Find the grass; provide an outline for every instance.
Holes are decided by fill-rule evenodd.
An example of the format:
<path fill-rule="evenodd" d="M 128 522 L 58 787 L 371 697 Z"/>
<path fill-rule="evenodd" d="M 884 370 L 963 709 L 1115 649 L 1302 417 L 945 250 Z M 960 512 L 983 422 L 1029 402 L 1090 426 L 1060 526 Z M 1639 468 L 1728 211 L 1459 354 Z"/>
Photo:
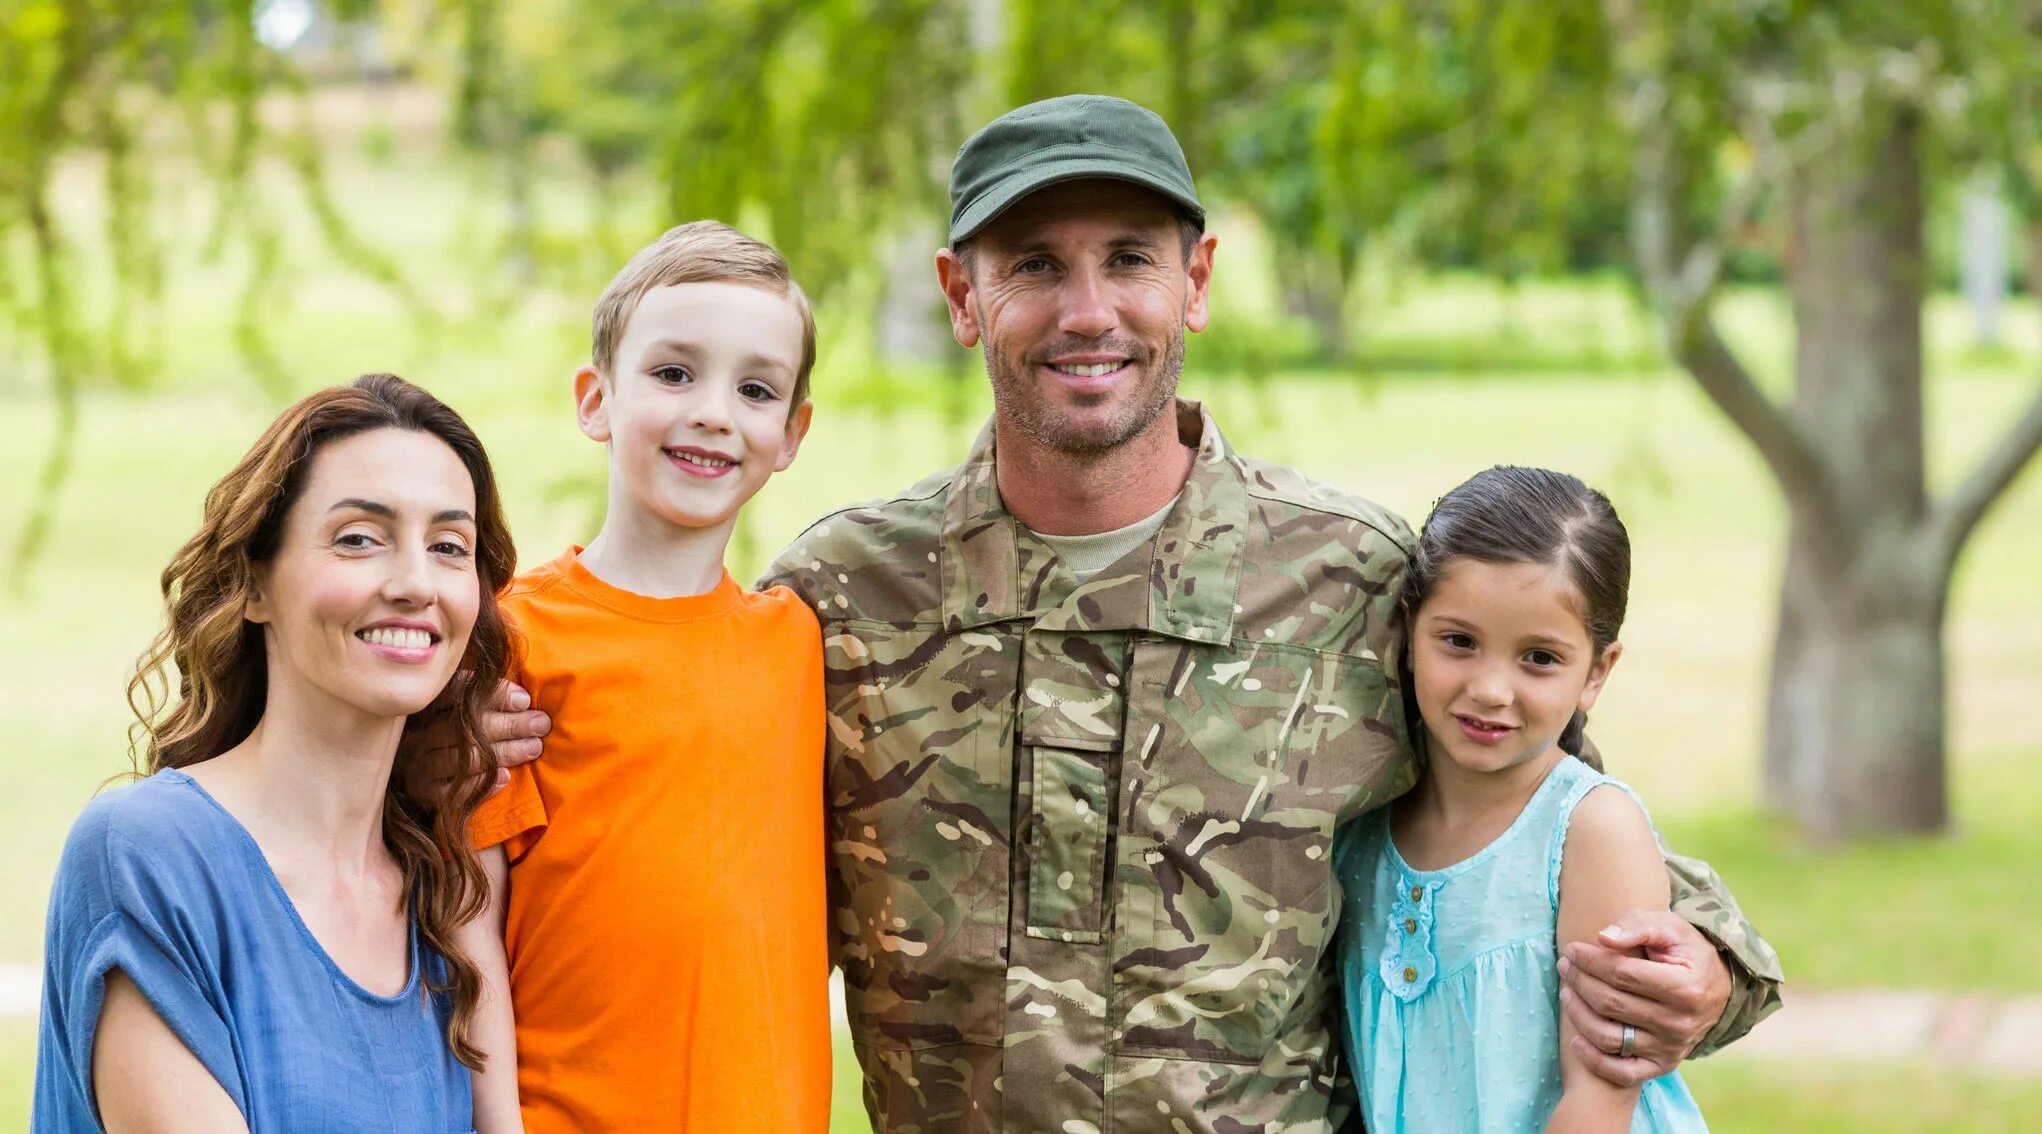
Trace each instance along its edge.
<path fill-rule="evenodd" d="M 2042 1108 L 2042 1081 L 2014 1081 L 1965 1077 L 1913 1066 L 1841 1066 L 1784 1070 L 1726 1056 L 1689 1065 L 1683 1072 L 1715 1134 L 1917 1134 L 1922 1131 L 1952 1134 L 2025 1134 Z M 33 1028 L 26 1021 L 0 1021 L 0 1134 L 25 1134 L 32 1079 Z M 831 1123 L 832 1134 L 867 1134 L 870 1128 L 863 1111 L 855 1062 L 840 1034 Z"/>
<path fill-rule="evenodd" d="M 2035 1129 L 2035 1116 L 2042 1111 L 2042 1081 L 1978 1078 L 1915 1065 L 1856 1065 L 1783 1069 L 1725 1056 L 1688 1065 L 1683 1071 L 1713 1134 L 1922 1134 L 2024 1134 Z"/>
<path fill-rule="evenodd" d="M 1369 279 L 1363 297 L 1367 375 L 1286 367 L 1259 386 L 1219 376 L 1220 351 L 1191 353 L 1185 392 L 1211 401 L 1235 446 L 1380 500 L 1416 521 L 1440 494 L 1473 471 L 1502 461 L 1566 467 L 1611 492 L 1636 546 L 1627 653 L 1596 714 L 1595 734 L 1616 772 L 1638 787 L 1678 847 L 1712 860 L 1783 955 L 1791 981 L 1812 985 L 1885 984 L 2037 993 L 2042 981 L 2031 960 L 2042 917 L 2028 895 L 2042 854 L 2042 747 L 2025 721 L 2042 679 L 2042 476 L 2031 472 L 1986 520 L 1960 567 L 1949 613 L 1951 764 L 1956 830 L 1949 838 L 1814 847 L 1751 810 L 1782 523 L 1780 503 L 1753 453 L 1682 377 L 1642 363 L 1652 339 L 1622 286 L 1608 279 L 1502 288 L 1477 279 Z M 45 555 L 22 595 L 0 594 L 0 710 L 11 725 L 0 768 L 0 962 L 33 964 L 40 953 L 43 904 L 65 830 L 100 781 L 126 767 L 124 674 L 160 622 L 153 577 L 195 523 L 203 494 L 273 414 L 231 346 L 236 257 L 204 264 L 195 249 L 206 226 L 192 194 L 171 194 L 174 281 L 159 326 L 136 332 L 153 352 L 143 397 L 99 381 L 85 396 L 78 454 Z M 429 337 L 388 294 L 327 264 L 300 223 L 286 235 L 296 298 L 271 327 L 297 391 L 387 369 L 424 382 L 467 415 L 492 451 L 524 563 L 536 563 L 591 532 L 602 456 L 572 425 L 566 378 L 583 353 L 587 304 L 606 272 L 583 264 L 515 295 L 475 250 L 490 243 L 497 214 L 468 171 L 432 153 L 404 147 L 380 165 L 336 155 L 345 206 L 404 259 L 445 319 Z M 820 511 L 894 490 L 961 456 L 989 403 L 975 363 L 956 373 L 873 361 L 864 308 L 843 299 L 823 305 L 817 424 L 800 460 L 752 505 L 732 565 L 747 577 Z M 1912 1068 L 1750 1068 L 1731 1057 L 1697 1066 L 1693 1083 L 1718 1130 L 2013 1130 L 1993 1115 L 2036 1112 L 2042 1086 L 1971 1083 Z M 1998 355 L 1968 349 L 1960 304 L 1941 296 L 1929 308 L 1932 479 L 1946 489 L 2014 415 L 2042 367 L 2042 316 L 2026 301 L 2009 312 L 2011 344 Z M 24 344 L 0 340 L 0 559 L 9 555 L 43 458 L 52 408 L 31 365 L 4 365 Z M 1223 215 L 1215 324 L 1281 329 L 1253 230 Z M 1725 327 L 1767 382 L 1781 382 L 1792 347 L 1783 297 L 1756 290 L 1729 297 Z M 33 1036 L 28 1023 L 0 1019 L 0 1134 L 22 1128 Z M 546 183 L 539 198 L 552 243 L 572 245 L 587 208 L 569 183 Z M 854 1078 L 840 1061 L 839 1129 L 863 1129 Z M 81 182 L 63 195 L 74 231 L 92 230 L 93 193 Z"/>
<path fill-rule="evenodd" d="M 1913 1066 L 1851 1065 L 1783 1070 L 1728 1055 L 1687 1065 L 1682 1071 L 1714 1134 L 1916 1134 L 2027 1134 L 2042 1108 L 2042 1082 L 1959 1076 Z M 841 1043 L 831 1134 L 870 1134 L 858 1095 L 855 1069 Z"/>
<path fill-rule="evenodd" d="M 1977 761 L 1978 773 L 1957 779 L 1958 829 L 1944 838 L 1863 840 L 1838 846 L 1811 845 L 1786 824 L 1739 809 L 1688 816 L 1666 824 L 1668 837 L 1685 851 L 1705 858 L 1733 883 L 1739 900 L 1784 958 L 1792 982 L 1830 987 L 1894 985 L 1962 991 L 2042 992 L 2033 940 L 2038 927 L 2033 904 L 2016 896 L 2035 893 L 2036 864 L 2042 861 L 2042 766 L 2035 751 L 2006 751 Z"/>
<path fill-rule="evenodd" d="M 0 1134 L 26 1134 L 28 1127 L 29 1105 L 33 1091 L 36 1021 L 24 1019 L 0 1019 Z"/>

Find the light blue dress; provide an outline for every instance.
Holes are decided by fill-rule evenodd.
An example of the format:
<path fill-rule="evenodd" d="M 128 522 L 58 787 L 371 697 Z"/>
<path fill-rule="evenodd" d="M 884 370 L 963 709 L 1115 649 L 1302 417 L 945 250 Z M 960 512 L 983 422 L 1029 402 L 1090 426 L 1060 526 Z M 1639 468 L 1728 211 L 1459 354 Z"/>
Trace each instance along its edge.
<path fill-rule="evenodd" d="M 1470 858 L 1436 871 L 1416 871 L 1403 860 L 1389 835 L 1388 809 L 1379 809 L 1342 829 L 1336 841 L 1336 864 L 1345 893 L 1339 947 L 1346 1023 L 1344 1036 L 1371 1134 L 1523 1134 L 1540 1132 L 1561 1095 L 1556 927 L 1560 870 L 1567 826 L 1576 805 L 1595 786 L 1619 783 L 1569 756 L 1556 766 L 1506 832 Z M 1644 1083 L 1630 1128 L 1631 1134 L 1690 1134 L 1707 1130 L 1697 1107 L 1677 1072 Z"/>

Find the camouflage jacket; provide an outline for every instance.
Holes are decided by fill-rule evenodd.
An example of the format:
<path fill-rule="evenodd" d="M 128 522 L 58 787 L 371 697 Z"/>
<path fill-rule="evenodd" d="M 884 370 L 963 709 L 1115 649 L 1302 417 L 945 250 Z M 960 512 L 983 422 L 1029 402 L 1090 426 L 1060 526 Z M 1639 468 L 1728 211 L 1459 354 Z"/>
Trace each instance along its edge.
<path fill-rule="evenodd" d="M 1330 859 L 1334 827 L 1402 793 L 1416 777 L 1398 675 L 1402 641 L 1396 601 L 1412 533 L 1395 515 L 1281 467 L 1234 456 L 1196 403 L 1179 405 L 1180 431 L 1199 453 L 1179 500 L 1152 541 L 1082 584 L 1004 508 L 996 488 L 990 429 L 966 462 L 883 504 L 848 509 L 820 520 L 778 559 L 764 582 L 790 585 L 817 609 L 826 643 L 832 921 L 867 1108 L 879 1132 L 1327 1131 L 1340 1121 L 1334 933 L 1340 899 Z M 1721 1036 L 1741 1034 L 1761 1015 L 1777 970 L 1712 876 L 1680 893 L 1685 912 L 1739 954 L 1745 970 Z"/>

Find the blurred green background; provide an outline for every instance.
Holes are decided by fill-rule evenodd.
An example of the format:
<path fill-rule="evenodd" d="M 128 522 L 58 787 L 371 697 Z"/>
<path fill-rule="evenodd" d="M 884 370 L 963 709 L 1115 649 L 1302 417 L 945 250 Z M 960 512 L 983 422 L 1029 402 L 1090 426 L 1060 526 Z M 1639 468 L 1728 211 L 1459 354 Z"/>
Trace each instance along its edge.
<path fill-rule="evenodd" d="M 2034 864 L 2042 861 L 2042 744 L 2023 716 L 2042 684 L 2042 478 L 2017 475 L 2042 365 L 2042 312 L 2022 287 L 2035 237 L 2037 30 L 2019 4 L 1621 3 L 1192 4 L 966 2 L 575 6 L 559 0 L 207 3 L 0 3 L 0 701 L 16 734 L 0 751 L 0 975 L 33 989 L 50 875 L 68 824 L 103 779 L 127 767 L 125 677 L 161 619 L 154 576 L 196 522 L 203 493 L 291 396 L 377 369 L 418 380 L 464 412 L 490 446 L 525 563 L 595 530 L 603 454 L 574 429 L 569 389 L 594 297 L 624 257 L 670 222 L 717 215 L 778 242 L 818 301 L 817 423 L 800 459 L 748 509 L 731 567 L 745 577 L 820 512 L 891 491 L 960 457 L 991 406 L 978 359 L 948 340 L 933 279 L 948 156 L 976 124 L 1026 99 L 1080 89 L 1122 94 L 1159 109 L 1183 139 L 1220 236 L 1211 330 L 1191 340 L 1184 392 L 1212 403 L 1233 445 L 1382 501 L 1412 519 L 1472 471 L 1503 461 L 1564 467 L 1611 493 L 1637 549 L 1625 662 L 1596 713 L 1596 739 L 1678 848 L 1716 864 L 1784 958 L 1791 988 L 1834 995 L 1909 989 L 1957 1007 L 1885 1050 L 1817 1034 L 1696 1063 L 1688 1076 L 1716 1130 L 2016 1131 L 2042 1109 L 2038 1063 L 1999 1062 L 1961 1008 L 1996 1020 L 2042 997 Z M 1924 455 L 1925 507 L 1997 486 L 1953 569 L 1933 638 L 1948 650 L 1947 742 L 1929 779 L 1949 795 L 1917 809 L 1852 799 L 1866 773 L 1840 763 L 1813 800 L 1768 788 L 1768 700 L 1789 520 L 1811 500 L 1764 448 L 1705 381 L 1716 335 L 1775 414 L 1837 469 L 1834 504 L 1873 529 L 1895 493 L 1850 494 L 1850 457 Z M 35 1039 L 20 988 L 0 987 L 0 1131 L 25 1130 Z M 1920 296 L 1920 350 L 1860 317 L 1815 325 L 1811 304 L 1863 284 L 1867 298 Z M 1808 392 L 1834 385 L 1861 419 L 1920 393 L 1915 427 L 1856 435 Z M 839 1043 L 838 1130 L 865 1129 L 848 1044 Z"/>

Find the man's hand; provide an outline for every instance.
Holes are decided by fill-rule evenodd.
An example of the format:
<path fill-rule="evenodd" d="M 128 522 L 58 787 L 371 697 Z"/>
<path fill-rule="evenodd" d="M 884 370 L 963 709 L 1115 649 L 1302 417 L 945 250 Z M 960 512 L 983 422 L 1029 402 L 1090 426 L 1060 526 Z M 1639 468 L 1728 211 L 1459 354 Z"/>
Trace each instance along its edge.
<path fill-rule="evenodd" d="M 400 759 L 399 767 L 406 792 L 419 799 L 436 800 L 445 798 L 464 763 L 457 756 L 450 716 L 467 675 L 464 670 L 421 716 L 428 718 L 424 727 L 407 731 L 405 743 L 412 746 Z M 542 711 L 532 710 L 530 693 L 511 681 L 501 681 L 480 721 L 483 735 L 500 767 L 494 774 L 490 795 L 509 784 L 508 767 L 531 762 L 542 754 L 542 738 L 550 732 L 550 718 Z"/>
<path fill-rule="evenodd" d="M 1562 978 L 1561 1005 L 1578 1033 L 1572 1041 L 1574 1054 L 1599 1077 L 1621 1087 L 1632 1087 L 1672 1070 L 1712 1031 L 1728 1004 L 1731 987 L 1729 972 L 1713 944 L 1688 922 L 1667 910 L 1633 910 L 1598 935 L 1600 944 L 1578 941 L 1568 945 L 1557 965 Z M 1623 1025 L 1636 1027 L 1632 1057 L 1621 1057 Z M 1645 957 L 1631 955 L 1642 947 Z"/>
<path fill-rule="evenodd" d="M 508 768 L 537 760 L 543 750 L 543 739 L 550 731 L 550 718 L 542 711 L 532 708 L 530 693 L 513 681 L 502 681 L 482 718 L 483 735 L 502 769 L 498 773 L 497 784 L 499 788 L 508 782 Z"/>

